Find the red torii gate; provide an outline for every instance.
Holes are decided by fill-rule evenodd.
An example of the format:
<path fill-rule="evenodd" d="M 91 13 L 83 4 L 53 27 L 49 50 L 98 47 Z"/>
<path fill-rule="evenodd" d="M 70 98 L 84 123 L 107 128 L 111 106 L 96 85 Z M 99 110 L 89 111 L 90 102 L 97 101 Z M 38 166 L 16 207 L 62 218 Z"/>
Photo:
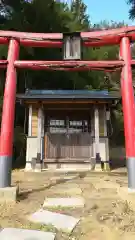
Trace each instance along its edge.
<path fill-rule="evenodd" d="M 24 68 L 36 70 L 52 70 L 75 71 L 80 71 L 93 69 L 109 71 L 113 71 L 118 69 L 122 69 L 121 80 L 121 89 L 124 118 L 125 139 L 127 164 L 128 168 L 128 186 L 130 190 L 135 191 L 135 104 L 133 87 L 132 82 L 132 65 L 135 65 L 135 60 L 131 60 L 130 43 L 135 41 L 135 27 L 126 27 L 118 29 L 106 30 L 95 32 L 81 32 L 80 35 L 82 40 L 82 44 L 87 47 L 94 47 L 119 44 L 120 46 L 120 55 L 119 60 L 113 61 L 18 61 L 20 44 L 27 47 L 62 47 L 63 43 L 63 33 L 31 33 L 8 31 L 0 31 L 0 44 L 9 44 L 8 55 L 7 60 L 0 60 L 0 68 L 7 68 L 4 96 L 1 127 L 0 156 L 0 188 L 8 187 L 11 186 L 11 169 L 13 145 L 14 122 L 16 91 L 16 68 Z"/>

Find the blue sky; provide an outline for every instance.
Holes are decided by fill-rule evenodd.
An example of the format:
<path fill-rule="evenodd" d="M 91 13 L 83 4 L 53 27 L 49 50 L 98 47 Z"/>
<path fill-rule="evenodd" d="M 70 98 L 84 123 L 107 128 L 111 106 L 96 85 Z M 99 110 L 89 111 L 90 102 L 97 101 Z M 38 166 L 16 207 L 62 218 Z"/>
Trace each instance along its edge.
<path fill-rule="evenodd" d="M 124 20 L 124 22 L 130 25 L 135 25 L 135 20 L 133 21 L 129 20 L 129 16 L 128 11 L 129 11 L 129 7 L 126 2 L 128 1 L 126 0 L 88 0 L 84 0 L 85 3 L 88 7 L 88 13 L 89 13 L 92 24 L 100 22 L 101 20 L 105 20 L 109 21 L 113 20 L 114 21 L 120 22 Z"/>

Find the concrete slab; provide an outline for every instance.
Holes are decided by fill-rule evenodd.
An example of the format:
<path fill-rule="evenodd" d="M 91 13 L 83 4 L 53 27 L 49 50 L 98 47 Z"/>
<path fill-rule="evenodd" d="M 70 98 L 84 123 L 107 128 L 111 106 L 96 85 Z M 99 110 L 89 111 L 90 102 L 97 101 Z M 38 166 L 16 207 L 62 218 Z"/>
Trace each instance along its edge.
<path fill-rule="evenodd" d="M 71 180 L 77 177 L 77 175 L 68 175 L 70 176 L 66 175 L 68 176 L 62 176 L 58 177 L 60 176 L 56 177 L 52 177 L 51 180 L 57 180 L 55 181 L 60 180 Z"/>
<path fill-rule="evenodd" d="M 45 203 L 44 201 L 43 207 L 84 207 L 84 199 L 82 198 L 74 198 L 70 197 L 72 198 L 46 198 Z"/>
<path fill-rule="evenodd" d="M 56 228 L 63 231 L 70 233 L 71 233 L 74 228 L 79 221 L 80 219 L 75 218 L 71 216 L 68 216 L 64 214 L 55 213 L 55 212 L 48 211 L 41 209 L 40 210 L 36 212 L 29 217 L 29 220 L 33 222 L 48 225 L 52 225 Z"/>
<path fill-rule="evenodd" d="M 65 175 L 64 180 L 71 180 L 76 178 L 78 176 L 66 176 Z"/>
<path fill-rule="evenodd" d="M 19 188 L 15 186 L 13 187 L 0 188 L 0 202 L 16 202 L 19 191 Z"/>
<path fill-rule="evenodd" d="M 49 192 L 53 193 L 51 192 L 53 192 L 57 194 L 68 196 L 77 196 L 82 194 L 82 190 L 79 188 L 77 184 L 71 183 L 67 182 L 69 183 L 60 184 L 56 186 L 58 187 L 54 186 L 49 189 Z"/>
<path fill-rule="evenodd" d="M 55 234 L 50 232 L 47 232 L 32 230 L 19 229 L 13 228 L 7 228 L 3 229 L 0 233 L 0 240 L 10 240 L 8 239 L 13 240 L 54 240 L 55 238 Z"/>

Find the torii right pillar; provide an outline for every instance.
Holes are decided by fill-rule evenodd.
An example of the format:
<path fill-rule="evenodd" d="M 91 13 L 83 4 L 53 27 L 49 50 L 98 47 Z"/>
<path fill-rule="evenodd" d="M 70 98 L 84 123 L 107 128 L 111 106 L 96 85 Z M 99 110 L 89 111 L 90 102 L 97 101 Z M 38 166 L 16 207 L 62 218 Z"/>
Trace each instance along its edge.
<path fill-rule="evenodd" d="M 127 37 L 123 37 L 121 40 L 120 45 L 120 57 L 124 62 L 124 64 L 121 75 L 121 87 L 122 101 L 124 120 L 125 141 L 126 155 L 127 162 L 128 176 L 128 190 L 131 192 L 135 192 L 135 102 L 133 86 L 132 79 L 131 57 L 130 41 L 131 40 Z"/>

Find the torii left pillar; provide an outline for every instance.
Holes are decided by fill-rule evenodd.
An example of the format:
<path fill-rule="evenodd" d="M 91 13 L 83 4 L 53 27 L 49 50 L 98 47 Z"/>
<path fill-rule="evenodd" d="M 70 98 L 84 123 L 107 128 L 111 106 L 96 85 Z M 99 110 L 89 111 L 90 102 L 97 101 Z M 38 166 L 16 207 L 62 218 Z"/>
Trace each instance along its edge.
<path fill-rule="evenodd" d="M 19 43 L 17 40 L 11 39 L 9 43 L 8 55 L 7 59 L 8 61 L 6 77 L 5 87 L 3 103 L 2 119 L 1 124 L 0 148 L 0 188 L 4 188 L 12 186 L 11 185 L 11 178 L 12 160 L 13 148 L 14 128 L 15 109 L 16 93 L 16 70 L 14 66 L 14 61 L 18 59 L 19 51 Z"/>

